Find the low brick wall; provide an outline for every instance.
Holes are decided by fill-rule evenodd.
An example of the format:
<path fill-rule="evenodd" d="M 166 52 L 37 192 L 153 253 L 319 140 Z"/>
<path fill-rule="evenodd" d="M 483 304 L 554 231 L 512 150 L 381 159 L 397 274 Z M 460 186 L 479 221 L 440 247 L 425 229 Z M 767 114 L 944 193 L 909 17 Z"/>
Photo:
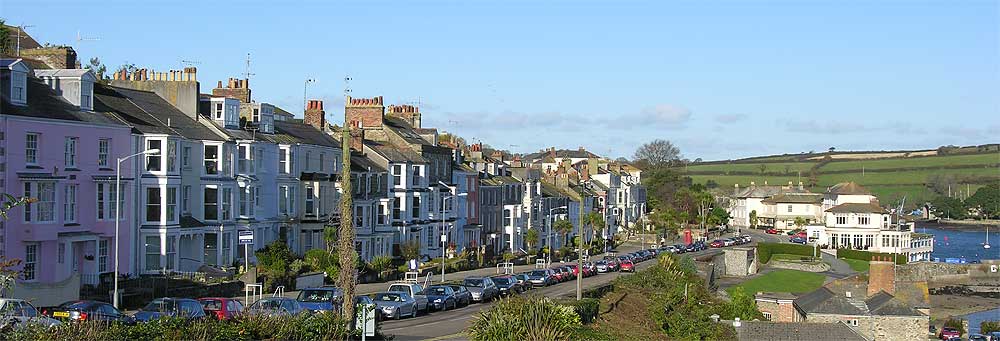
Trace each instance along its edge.
<path fill-rule="evenodd" d="M 768 265 L 775 268 L 796 270 L 810 272 L 824 272 L 830 270 L 830 265 L 826 263 L 802 263 L 779 261 L 775 260 L 771 260 Z"/>

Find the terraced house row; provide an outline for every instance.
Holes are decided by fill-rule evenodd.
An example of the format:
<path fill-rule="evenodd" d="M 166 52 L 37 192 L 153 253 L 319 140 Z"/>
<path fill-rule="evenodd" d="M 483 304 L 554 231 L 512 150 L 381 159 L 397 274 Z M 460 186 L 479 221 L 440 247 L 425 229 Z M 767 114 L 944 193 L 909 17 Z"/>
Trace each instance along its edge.
<path fill-rule="evenodd" d="M 401 244 L 418 243 L 422 259 L 477 253 L 489 258 L 506 252 L 525 253 L 529 247 L 562 247 L 579 234 L 586 241 L 614 238 L 622 226 L 632 228 L 642 221 L 646 198 L 639 169 L 606 160 L 581 148 L 574 150 L 547 149 L 527 156 L 488 150 L 481 144 L 465 145 L 460 138 L 423 126 L 420 108 L 409 105 L 385 105 L 381 97 L 345 99 L 344 128 L 330 124 L 322 100 L 308 100 L 300 117 L 252 95 L 249 80 L 232 78 L 203 93 L 196 68 L 158 72 L 148 69 L 120 70 L 104 81 L 90 71 L 28 59 L 4 58 L 0 64 L 2 103 L 0 114 L 0 192 L 33 198 L 30 204 L 12 210 L 7 220 L 0 223 L 0 255 L 23 260 L 14 295 L 59 302 L 78 297 L 81 286 L 92 286 L 114 274 L 117 255 L 118 273 L 125 276 L 212 271 L 255 262 L 253 251 L 280 240 L 300 255 L 311 249 L 326 249 L 325 228 L 350 222 L 357 231 L 356 249 L 364 261 L 380 256 L 401 257 Z M 585 212 L 600 212 L 607 224 L 568 232 L 552 229 L 557 220 L 567 219 L 579 227 L 581 205 Z M 339 205 L 344 195 L 353 196 L 354 222 L 341 221 Z M 343 176 L 351 176 L 354 193 L 343 193 L 338 183 Z M 246 246 L 237 242 L 239 233 L 252 230 L 254 242 Z M 351 152 L 351 168 L 345 170 L 341 161 L 345 147 Z M 530 229 L 538 229 L 538 240 L 526 240 Z M 341 145 L 342 130 L 349 130 L 349 144 Z"/>

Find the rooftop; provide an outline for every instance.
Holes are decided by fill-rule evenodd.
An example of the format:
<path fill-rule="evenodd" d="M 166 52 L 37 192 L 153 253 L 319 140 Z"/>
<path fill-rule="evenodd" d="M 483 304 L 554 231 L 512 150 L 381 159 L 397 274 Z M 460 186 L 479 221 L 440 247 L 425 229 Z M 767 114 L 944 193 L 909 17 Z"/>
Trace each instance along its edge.
<path fill-rule="evenodd" d="M 739 327 L 735 327 L 739 340 L 758 340 L 791 341 L 806 340 L 821 341 L 864 340 L 866 339 L 844 323 L 830 323 L 780 322 L 758 321 L 742 321 Z"/>
<path fill-rule="evenodd" d="M 837 213 L 885 213 L 886 210 L 875 203 L 845 203 L 830 208 L 826 210 L 826 212 Z"/>
<path fill-rule="evenodd" d="M 210 128 L 207 124 L 214 124 L 206 119 L 198 121 L 182 112 L 155 93 L 151 92 L 117 87 L 96 83 L 94 87 L 94 111 L 107 112 L 115 114 L 140 133 L 151 134 L 164 134 L 180 136 L 194 140 L 226 141 L 228 137 Z"/>
<path fill-rule="evenodd" d="M 871 195 L 872 193 L 866 188 L 854 182 L 846 182 L 844 183 L 839 183 L 835 185 L 828 188 L 827 193 L 831 194 L 844 195 Z"/>

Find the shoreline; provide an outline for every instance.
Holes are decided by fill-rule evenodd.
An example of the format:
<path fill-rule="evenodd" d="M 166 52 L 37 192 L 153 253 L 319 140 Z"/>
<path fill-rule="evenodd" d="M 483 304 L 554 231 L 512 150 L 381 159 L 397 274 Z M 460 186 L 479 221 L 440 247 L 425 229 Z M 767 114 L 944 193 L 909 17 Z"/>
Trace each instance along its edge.
<path fill-rule="evenodd" d="M 997 222 L 991 221 L 949 221 L 919 220 L 914 222 L 914 228 L 933 228 L 943 230 L 968 231 L 980 231 L 985 232 L 987 227 L 991 227 L 991 230 L 1000 232 L 1000 227 Z"/>

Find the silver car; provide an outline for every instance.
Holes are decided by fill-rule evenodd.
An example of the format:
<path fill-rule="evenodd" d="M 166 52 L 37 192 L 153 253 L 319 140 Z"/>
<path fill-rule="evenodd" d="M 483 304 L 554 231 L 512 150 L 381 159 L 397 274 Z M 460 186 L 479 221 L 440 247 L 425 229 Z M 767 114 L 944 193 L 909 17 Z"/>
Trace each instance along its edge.
<path fill-rule="evenodd" d="M 20 299 L 0 299 L 0 329 L 8 326 L 12 326 L 16 328 L 31 324 L 37 324 L 49 327 L 60 325 L 61 322 L 52 318 L 40 314 L 35 307 L 28 302 Z"/>
<path fill-rule="evenodd" d="M 262 298 L 246 309 L 246 313 L 251 314 L 258 314 L 272 316 L 292 316 L 308 311 L 303 308 L 299 302 L 292 298 L 280 297 L 269 297 L 267 298 Z"/>
<path fill-rule="evenodd" d="M 373 300 L 377 308 L 386 319 L 399 319 L 403 316 L 416 317 L 418 311 L 416 302 L 408 293 L 395 291 L 378 293 L 373 296 Z"/>
<path fill-rule="evenodd" d="M 475 302 L 486 302 L 495 299 L 499 294 L 499 290 L 490 278 L 486 277 L 468 277 L 463 281 L 463 285 L 469 290 L 472 295 L 472 300 Z"/>

